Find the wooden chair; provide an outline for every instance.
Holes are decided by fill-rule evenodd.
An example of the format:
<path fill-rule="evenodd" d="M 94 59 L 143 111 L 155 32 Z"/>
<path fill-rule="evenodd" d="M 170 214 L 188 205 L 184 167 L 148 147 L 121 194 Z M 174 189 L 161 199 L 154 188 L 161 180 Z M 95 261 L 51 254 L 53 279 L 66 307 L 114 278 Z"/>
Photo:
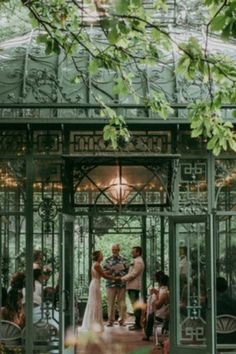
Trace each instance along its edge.
<path fill-rule="evenodd" d="M 5 320 L 0 320 L 0 342 L 4 344 L 9 347 L 10 346 L 17 346 L 21 344 L 22 332 L 21 328 L 16 324 L 12 322 Z"/>

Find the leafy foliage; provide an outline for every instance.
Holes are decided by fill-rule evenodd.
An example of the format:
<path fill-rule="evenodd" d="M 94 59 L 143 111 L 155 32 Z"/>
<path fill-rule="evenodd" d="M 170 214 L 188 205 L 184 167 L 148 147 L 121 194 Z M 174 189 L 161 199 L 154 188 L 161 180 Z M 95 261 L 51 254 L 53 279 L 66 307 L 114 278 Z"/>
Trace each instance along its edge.
<path fill-rule="evenodd" d="M 33 28 L 38 28 L 42 31 L 38 35 L 38 42 L 44 44 L 46 54 L 57 53 L 73 56 L 79 48 L 83 48 L 90 57 L 89 72 L 92 77 L 102 69 L 114 74 L 112 93 L 116 101 L 123 97 L 132 96 L 135 102 L 144 102 L 145 106 L 163 119 L 167 119 L 173 114 L 172 103 L 161 90 L 156 87 L 148 87 L 147 93 L 142 95 L 137 93 L 134 88 L 136 75 L 142 76 L 145 68 L 159 64 L 165 66 L 163 54 L 168 52 L 174 46 L 178 51 L 178 61 L 175 74 L 189 81 L 200 80 L 208 88 L 204 101 L 198 100 L 189 104 L 189 118 L 192 130 L 192 137 L 204 136 L 208 142 L 207 148 L 217 155 L 223 150 L 232 149 L 236 152 L 236 137 L 231 123 L 224 122 L 221 116 L 221 104 L 226 103 L 235 103 L 236 93 L 236 73 L 235 62 L 223 53 L 212 53 L 209 46 L 209 33 L 214 32 L 218 34 L 225 40 L 230 40 L 236 38 L 236 0 L 204 0 L 205 11 L 207 15 L 208 21 L 203 28 L 205 40 L 203 44 L 197 36 L 192 34 L 183 42 L 177 39 L 170 28 L 165 27 L 153 17 L 153 12 L 164 13 L 168 10 L 167 0 L 153 0 L 153 11 L 148 11 L 141 0 L 118 0 L 114 1 L 104 0 L 85 0 L 83 3 L 75 0 L 22 0 L 21 4 L 23 9 L 28 9 L 29 17 Z M 126 125 L 125 118 L 105 104 L 102 98 L 94 95 L 94 99 L 101 107 L 101 116 L 108 118 L 108 123 L 104 129 L 104 140 L 112 143 L 114 149 L 119 148 L 119 141 L 128 142 L 130 135 Z M 0 6 L 4 9 L 9 5 L 19 6 L 19 2 L 12 0 L 5 0 L 0 2 Z M 84 81 L 84 72 L 77 67 L 78 73 L 74 82 Z M 96 38 L 95 31 L 99 31 L 99 42 Z M 97 30 L 91 31 L 91 26 L 95 26 Z"/>

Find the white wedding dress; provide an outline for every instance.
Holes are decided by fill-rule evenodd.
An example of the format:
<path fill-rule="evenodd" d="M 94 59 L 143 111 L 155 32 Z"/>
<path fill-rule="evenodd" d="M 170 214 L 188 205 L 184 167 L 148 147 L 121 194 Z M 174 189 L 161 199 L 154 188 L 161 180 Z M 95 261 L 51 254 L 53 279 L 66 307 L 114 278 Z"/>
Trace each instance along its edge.
<path fill-rule="evenodd" d="M 92 279 L 90 283 L 89 290 L 89 294 L 87 303 L 84 315 L 82 324 L 81 331 L 89 331 L 100 332 L 104 330 L 104 327 L 102 313 L 102 299 L 100 287 L 100 281 L 101 277 L 100 275 L 95 269 L 93 264 L 91 269 Z"/>

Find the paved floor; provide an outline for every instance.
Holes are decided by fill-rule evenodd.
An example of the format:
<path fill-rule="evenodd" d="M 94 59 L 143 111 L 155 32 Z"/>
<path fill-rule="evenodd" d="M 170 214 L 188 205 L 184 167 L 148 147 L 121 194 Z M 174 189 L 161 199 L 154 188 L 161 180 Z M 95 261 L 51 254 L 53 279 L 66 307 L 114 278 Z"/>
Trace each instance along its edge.
<path fill-rule="evenodd" d="M 126 354 L 130 353 L 135 354 L 136 350 L 144 348 L 141 352 L 137 352 L 137 354 L 162 354 L 161 348 L 155 347 L 153 340 L 146 342 L 142 340 L 143 336 L 143 331 L 129 331 L 128 326 L 120 327 L 117 323 L 112 327 L 105 327 L 105 331 L 101 334 L 94 334 L 94 333 L 79 335 L 78 340 L 77 348 L 79 354 Z"/>

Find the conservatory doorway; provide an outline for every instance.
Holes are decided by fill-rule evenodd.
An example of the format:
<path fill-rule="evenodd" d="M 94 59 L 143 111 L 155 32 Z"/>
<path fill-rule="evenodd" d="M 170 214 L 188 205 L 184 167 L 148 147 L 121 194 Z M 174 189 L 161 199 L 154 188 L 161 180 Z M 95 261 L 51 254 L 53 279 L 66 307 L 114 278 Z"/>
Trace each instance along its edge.
<path fill-rule="evenodd" d="M 168 272 L 168 219 L 164 211 L 170 204 L 170 176 L 172 164 L 172 160 L 153 161 L 146 159 L 146 164 L 140 164 L 140 159 L 101 159 L 95 163 L 82 166 L 73 160 L 73 195 L 75 218 L 75 256 L 78 261 L 75 271 L 76 287 L 75 293 L 79 304 L 79 321 L 82 320 L 84 308 L 88 297 L 88 287 L 90 279 L 91 253 L 96 249 L 102 249 L 105 259 L 111 255 L 111 247 L 113 243 L 119 243 L 121 247 L 121 254 L 131 261 L 131 250 L 133 246 L 141 246 L 146 267 L 143 278 L 142 289 L 142 296 L 145 302 L 149 288 L 154 286 L 154 274 L 157 269 L 162 269 Z"/>
<path fill-rule="evenodd" d="M 213 248 L 210 244 L 209 219 L 205 216 L 176 216 L 170 217 L 170 279 L 171 319 L 170 323 L 171 343 L 171 353 L 177 354 L 180 353 L 192 354 L 209 353 L 215 353 L 214 334 L 214 320 L 212 310 L 214 306 L 211 301 L 214 295 L 213 285 L 215 276 L 213 270 Z"/>

